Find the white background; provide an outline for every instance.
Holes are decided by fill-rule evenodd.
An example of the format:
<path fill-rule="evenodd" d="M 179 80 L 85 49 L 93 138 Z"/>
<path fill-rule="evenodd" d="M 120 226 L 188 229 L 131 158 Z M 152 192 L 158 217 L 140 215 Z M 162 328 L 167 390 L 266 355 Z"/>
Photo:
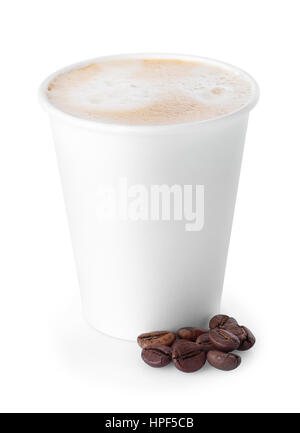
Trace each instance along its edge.
<path fill-rule="evenodd" d="M 300 281 L 299 277 L 300 223 L 299 200 L 300 173 L 299 162 L 299 82 L 300 78 L 299 43 L 299 0 L 184 0 L 44 0 L 10 1 L 0 3 L 1 70 L 0 225 L 0 411 L 194 411 L 198 412 L 239 411 L 299 411 L 300 360 L 299 323 Z M 53 143 L 47 117 L 38 104 L 36 93 L 41 80 L 58 68 L 87 58 L 116 53 L 149 51 L 193 54 L 216 58 L 236 65 L 250 72 L 261 86 L 261 101 L 251 113 L 224 289 L 223 309 L 253 329 L 258 339 L 255 349 L 243 355 L 243 365 L 229 374 L 206 367 L 196 374 L 185 375 L 172 368 L 156 370 L 143 365 L 136 345 L 105 337 L 89 328 L 82 319 L 78 286 Z"/>

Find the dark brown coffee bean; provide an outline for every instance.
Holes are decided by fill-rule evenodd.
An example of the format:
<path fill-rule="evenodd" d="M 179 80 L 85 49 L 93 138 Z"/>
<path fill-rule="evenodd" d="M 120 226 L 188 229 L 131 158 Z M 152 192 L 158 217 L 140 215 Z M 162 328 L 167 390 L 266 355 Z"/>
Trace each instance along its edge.
<path fill-rule="evenodd" d="M 173 346 L 172 355 L 172 359 L 175 366 L 179 370 L 187 373 L 194 372 L 202 368 L 206 361 L 206 352 L 202 351 L 198 344 L 187 340 L 178 340 Z"/>
<path fill-rule="evenodd" d="M 199 346 L 200 345 L 201 350 L 205 351 L 206 352 L 211 351 L 209 350 L 214 350 L 215 348 L 211 342 L 209 338 L 209 334 L 207 331 L 207 333 L 202 335 L 197 338 L 196 342 Z"/>
<path fill-rule="evenodd" d="M 167 331 L 154 331 L 156 332 L 145 333 L 140 335 L 137 339 L 137 341 L 140 347 L 144 348 L 150 345 L 156 344 L 161 345 L 171 346 L 172 344 L 175 340 L 176 336 L 173 332 Z"/>
<path fill-rule="evenodd" d="M 246 339 L 241 343 L 238 349 L 240 351 L 245 351 L 250 349 L 255 345 L 256 339 L 255 337 L 249 329 L 244 326 L 241 326 L 241 328 L 245 331 L 246 335 Z"/>
<path fill-rule="evenodd" d="M 238 323 L 234 318 L 224 315 L 218 315 L 214 317 L 213 317 L 210 322 L 210 329 L 220 328 L 221 329 L 225 329 L 238 337 L 242 343 L 246 338 L 246 333 L 244 330 Z"/>
<path fill-rule="evenodd" d="M 229 316 L 220 314 L 215 316 L 210 320 L 209 324 L 209 328 L 211 329 L 215 329 L 215 328 L 223 326 L 229 318 Z"/>
<path fill-rule="evenodd" d="M 209 332 L 209 338 L 214 347 L 215 348 L 221 351 L 226 352 L 230 352 L 235 350 L 239 348 L 240 344 L 241 344 L 239 338 L 235 335 L 224 329 L 216 328 Z"/>
<path fill-rule="evenodd" d="M 144 361 L 146 363 L 150 366 L 155 368 L 159 368 L 163 367 L 167 365 L 171 362 L 172 358 L 172 349 L 168 346 L 163 346 L 155 344 L 145 347 L 142 351 L 142 355 L 141 353 L 142 358 Z"/>
<path fill-rule="evenodd" d="M 192 341 L 195 341 L 197 338 L 198 337 L 208 332 L 209 331 L 204 329 L 192 327 L 185 327 L 187 328 L 182 328 L 177 331 L 177 334 L 180 339 L 184 339 Z"/>
<path fill-rule="evenodd" d="M 227 318 L 229 319 L 220 327 L 225 327 L 223 328 L 227 327 L 234 326 L 236 325 L 239 326 L 239 325 L 236 319 L 232 317 Z"/>
<path fill-rule="evenodd" d="M 215 350 L 207 353 L 207 359 L 210 364 L 214 367 L 221 370 L 228 371 L 236 369 L 241 363 L 241 357 L 237 355 L 230 353 L 226 353 Z"/>
<path fill-rule="evenodd" d="M 241 343 L 246 340 L 247 336 L 247 335 L 244 329 L 236 323 L 232 321 L 226 322 L 226 324 L 220 329 L 224 329 L 228 331 L 238 337 Z"/>

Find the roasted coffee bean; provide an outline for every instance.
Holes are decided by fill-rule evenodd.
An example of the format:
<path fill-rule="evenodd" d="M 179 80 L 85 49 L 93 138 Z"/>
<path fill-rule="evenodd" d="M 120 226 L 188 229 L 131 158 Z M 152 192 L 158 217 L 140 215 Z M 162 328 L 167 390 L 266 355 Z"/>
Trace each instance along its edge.
<path fill-rule="evenodd" d="M 161 345 L 171 346 L 172 344 L 175 340 L 176 336 L 173 332 L 167 331 L 154 331 L 156 332 L 145 333 L 140 335 L 137 339 L 137 341 L 140 347 L 144 348 L 150 345 L 156 344 Z"/>
<path fill-rule="evenodd" d="M 209 325 L 210 329 L 221 328 L 225 328 L 228 326 L 235 326 L 233 325 L 239 326 L 237 321 L 233 318 L 226 315 L 216 315 L 218 316 L 214 316 L 210 321 Z"/>
<path fill-rule="evenodd" d="M 144 361 L 146 363 L 150 366 L 155 368 L 159 368 L 163 367 L 167 365 L 171 362 L 172 358 L 172 349 L 168 346 L 164 346 L 155 344 L 145 347 L 142 351 L 142 355 L 141 353 L 142 358 Z"/>
<path fill-rule="evenodd" d="M 226 322 L 229 318 L 230 317 L 226 315 L 222 315 L 220 314 L 215 316 L 210 320 L 209 325 L 209 327 L 210 329 L 214 329 L 218 327 L 222 327 Z"/>
<path fill-rule="evenodd" d="M 240 339 L 241 343 L 245 340 L 247 336 L 245 331 L 244 330 L 238 323 L 234 318 L 224 315 L 217 315 L 212 318 L 209 325 L 211 330 L 212 329 L 218 328 L 225 329 L 235 335 Z"/>
<path fill-rule="evenodd" d="M 209 338 L 214 347 L 215 348 L 221 351 L 226 352 L 230 352 L 235 350 L 238 349 L 241 343 L 238 337 L 225 329 L 215 328 L 209 332 Z"/>
<path fill-rule="evenodd" d="M 208 332 L 200 336 L 196 339 L 196 342 L 204 352 L 207 352 L 211 350 L 214 350 L 215 348 L 211 342 L 209 338 L 209 334 Z"/>
<path fill-rule="evenodd" d="M 228 371 L 236 369 L 241 363 L 241 357 L 237 355 L 230 353 L 225 353 L 220 351 L 214 350 L 213 351 L 209 351 L 207 354 L 207 359 L 210 364 L 214 367 L 221 370 Z"/>
<path fill-rule="evenodd" d="M 172 355 L 172 359 L 174 364 L 176 368 L 182 371 L 187 373 L 194 372 L 202 368 L 206 361 L 206 352 L 202 351 L 198 344 L 187 340 L 178 340 L 173 346 Z"/>
<path fill-rule="evenodd" d="M 251 349 L 254 345 L 256 341 L 255 337 L 249 329 L 244 326 L 241 326 L 241 328 L 245 331 L 246 335 L 246 339 L 243 341 L 241 343 L 238 349 L 240 351 L 245 351 Z"/>
<path fill-rule="evenodd" d="M 192 341 L 195 341 L 197 338 L 198 337 L 208 332 L 209 331 L 204 329 L 192 327 L 185 327 L 187 328 L 182 328 L 177 331 L 177 334 L 180 339 L 184 339 Z"/>
<path fill-rule="evenodd" d="M 229 317 L 227 320 L 221 327 L 225 328 L 226 327 L 235 326 L 239 326 L 239 325 L 236 319 L 232 317 Z"/>
<path fill-rule="evenodd" d="M 227 321 L 225 325 L 220 329 L 224 329 L 228 331 L 238 337 L 241 343 L 246 340 L 247 336 L 246 332 L 242 327 L 235 323 L 230 321 L 229 322 Z"/>

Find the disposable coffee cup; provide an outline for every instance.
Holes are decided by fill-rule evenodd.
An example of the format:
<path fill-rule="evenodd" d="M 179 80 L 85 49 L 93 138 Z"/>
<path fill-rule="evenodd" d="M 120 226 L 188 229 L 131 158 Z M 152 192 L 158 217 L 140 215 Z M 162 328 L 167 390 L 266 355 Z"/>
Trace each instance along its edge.
<path fill-rule="evenodd" d="M 232 113 L 208 120 L 166 125 L 132 125 L 112 124 L 75 117 L 56 108 L 47 98 L 47 90 L 50 82 L 57 74 L 107 58 L 99 58 L 76 64 L 57 72 L 46 79 L 40 89 L 40 99 L 44 108 L 48 111 L 53 132 L 79 279 L 84 316 L 92 327 L 108 335 L 134 341 L 139 333 L 156 330 L 175 330 L 184 326 L 207 326 L 209 317 L 219 312 L 229 242 L 249 113 L 258 100 L 258 85 L 248 74 L 235 67 L 213 60 L 190 56 L 151 54 L 116 56 L 109 58 L 172 58 L 207 62 L 244 75 L 252 86 L 252 93 L 247 104 Z"/>

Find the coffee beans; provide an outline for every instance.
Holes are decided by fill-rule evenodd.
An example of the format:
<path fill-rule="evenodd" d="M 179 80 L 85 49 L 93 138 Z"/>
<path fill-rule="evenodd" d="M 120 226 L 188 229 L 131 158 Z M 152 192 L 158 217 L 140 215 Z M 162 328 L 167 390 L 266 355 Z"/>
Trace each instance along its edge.
<path fill-rule="evenodd" d="M 245 331 L 238 323 L 234 318 L 224 315 L 217 315 L 212 318 L 209 325 L 211 330 L 212 329 L 218 328 L 220 329 L 224 329 L 230 332 L 239 338 L 240 342 L 243 342 L 246 338 L 246 333 Z"/>
<path fill-rule="evenodd" d="M 209 335 L 209 333 L 205 333 L 197 338 L 196 343 L 200 346 L 203 351 L 207 352 L 214 349 L 215 348 L 210 340 Z"/>
<path fill-rule="evenodd" d="M 239 339 L 241 343 L 245 340 L 247 336 L 245 331 L 242 327 L 237 324 L 231 323 L 233 324 L 225 324 L 227 325 L 223 328 L 221 329 L 224 329 L 230 332 L 239 338 Z"/>
<path fill-rule="evenodd" d="M 140 335 L 137 340 L 140 347 L 144 348 L 150 345 L 155 344 L 161 345 L 170 346 L 172 345 L 176 338 L 176 336 L 173 332 L 167 331 L 154 331 L 156 332 L 145 333 Z"/>
<path fill-rule="evenodd" d="M 251 349 L 254 345 L 256 341 L 256 340 L 254 336 L 250 330 L 244 326 L 240 327 L 245 331 L 246 335 L 246 339 L 243 341 L 241 343 L 238 350 L 241 351 L 245 351 Z"/>
<path fill-rule="evenodd" d="M 206 361 L 206 352 L 202 351 L 198 344 L 187 340 L 179 340 L 174 344 L 172 352 L 172 359 L 174 364 L 176 368 L 184 372 L 189 373 L 194 372 L 202 368 Z"/>
<path fill-rule="evenodd" d="M 207 359 L 210 365 L 220 370 L 228 371 L 236 369 L 241 363 L 241 357 L 231 352 L 236 350 L 245 351 L 253 347 L 256 341 L 254 336 L 250 330 L 244 326 L 239 325 L 235 319 L 226 315 L 217 315 L 212 318 L 209 323 L 210 330 L 194 327 L 187 327 L 179 329 L 176 334 L 171 331 L 158 331 L 142 334 L 137 339 L 138 343 L 142 348 L 142 358 L 148 365 L 156 368 L 165 367 L 172 362 L 177 369 L 183 372 L 190 373 L 200 370 L 205 364 Z"/>
<path fill-rule="evenodd" d="M 213 351 L 209 351 L 207 354 L 207 359 L 210 364 L 214 367 L 221 370 L 228 371 L 236 369 L 241 363 L 241 357 L 237 355 L 230 353 L 225 353 L 220 351 L 214 350 Z"/>
<path fill-rule="evenodd" d="M 209 324 L 209 328 L 211 329 L 215 329 L 215 328 L 224 326 L 229 318 L 229 316 L 225 315 L 216 315 L 210 320 Z"/>
<path fill-rule="evenodd" d="M 234 350 L 238 349 L 241 343 L 238 337 L 230 332 L 225 330 L 225 329 L 216 328 L 216 329 L 210 331 L 209 334 L 209 338 L 212 344 L 215 348 L 224 352 L 230 352 Z"/>
<path fill-rule="evenodd" d="M 152 367 L 156 368 L 160 368 L 165 366 L 169 364 L 171 362 L 172 358 L 172 349 L 168 346 L 157 345 L 153 344 L 155 345 L 150 345 L 146 347 L 142 350 L 142 357 L 143 361 Z"/>
<path fill-rule="evenodd" d="M 185 327 L 187 328 L 182 328 L 177 331 L 177 334 L 180 339 L 184 339 L 192 341 L 195 341 L 197 338 L 198 337 L 208 332 L 207 330 L 199 328 L 189 327 Z"/>

